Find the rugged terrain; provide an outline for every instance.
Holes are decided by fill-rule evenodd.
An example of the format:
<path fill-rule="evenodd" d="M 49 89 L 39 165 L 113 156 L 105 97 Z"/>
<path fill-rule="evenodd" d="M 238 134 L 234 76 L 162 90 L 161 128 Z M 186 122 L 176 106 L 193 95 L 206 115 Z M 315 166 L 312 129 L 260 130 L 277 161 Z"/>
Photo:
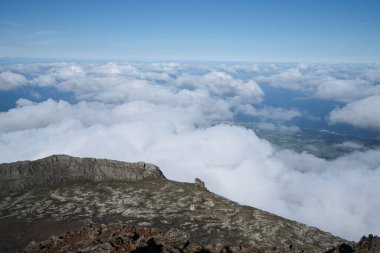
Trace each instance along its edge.
<path fill-rule="evenodd" d="M 241 205 L 208 191 L 202 182 L 196 178 L 195 183 L 182 183 L 166 179 L 158 167 L 145 163 L 127 163 L 110 160 L 87 158 L 77 158 L 64 155 L 55 155 L 40 160 L 0 164 L 0 252 L 14 252 L 22 249 L 32 241 L 42 241 L 52 235 L 60 235 L 69 230 L 82 231 L 84 225 L 92 225 L 91 229 L 99 230 L 98 224 L 122 224 L 126 226 L 112 225 L 117 228 L 133 229 L 132 226 L 151 231 L 147 228 L 159 229 L 164 236 L 169 231 L 182 231 L 188 235 L 185 239 L 199 246 L 220 249 L 224 246 L 231 245 L 240 248 L 260 251 L 277 249 L 269 252 L 276 252 L 281 250 L 305 252 L 321 252 L 332 250 L 345 241 L 326 232 L 269 213 L 255 208 Z M 166 239 L 162 235 L 158 241 Z"/>
<path fill-rule="evenodd" d="M 147 253 L 158 253 L 162 252 L 173 253 L 229 253 L 233 252 L 246 253 L 285 253 L 306 252 L 297 248 L 297 245 L 291 245 L 286 249 L 274 247 L 267 249 L 262 249 L 257 247 L 238 245 L 233 246 L 201 245 L 189 241 L 190 235 L 187 233 L 174 228 L 164 232 L 156 229 L 128 227 L 117 224 L 106 225 L 90 226 L 83 227 L 79 230 L 67 232 L 59 236 L 52 236 L 47 240 L 39 243 L 31 242 L 21 253 L 54 252 L 116 252 Z M 380 237 L 370 235 L 367 237 L 363 236 L 359 243 L 352 245 L 341 243 L 323 253 L 375 253 L 380 251 Z"/>

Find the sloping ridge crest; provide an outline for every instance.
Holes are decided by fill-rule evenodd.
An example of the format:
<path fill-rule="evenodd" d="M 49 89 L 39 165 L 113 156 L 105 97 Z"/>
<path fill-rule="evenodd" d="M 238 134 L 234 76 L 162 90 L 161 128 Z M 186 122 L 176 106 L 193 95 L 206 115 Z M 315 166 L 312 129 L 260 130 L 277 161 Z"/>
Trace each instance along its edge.
<path fill-rule="evenodd" d="M 96 182 L 114 180 L 133 181 L 137 181 L 148 178 L 166 179 L 161 170 L 155 165 L 149 163 L 141 162 L 131 163 L 105 159 L 85 158 L 81 158 L 64 155 L 53 155 L 48 157 L 33 161 L 22 161 L 11 163 L 0 164 L 0 191 L 10 191 L 25 190 L 32 187 L 47 185 L 58 185 L 72 182 L 89 181 Z"/>

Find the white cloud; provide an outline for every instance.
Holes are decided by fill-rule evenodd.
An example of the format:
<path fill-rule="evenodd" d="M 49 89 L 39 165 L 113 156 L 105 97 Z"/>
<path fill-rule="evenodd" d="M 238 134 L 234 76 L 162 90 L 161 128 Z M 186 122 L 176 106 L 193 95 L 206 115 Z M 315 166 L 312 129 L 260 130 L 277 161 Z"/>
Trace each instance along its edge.
<path fill-rule="evenodd" d="M 84 126 L 89 126 L 98 124 L 105 125 L 110 125 L 141 118 L 148 117 L 151 121 L 163 119 L 172 122 L 179 129 L 205 125 L 209 125 L 211 121 L 230 118 L 231 114 L 223 103 L 219 107 L 216 103 L 214 107 L 206 107 L 203 104 L 197 105 L 195 100 L 193 104 L 189 103 L 183 107 L 181 103 L 176 106 L 153 103 L 146 101 L 130 101 L 132 102 L 117 105 L 83 101 L 73 105 L 65 101 L 56 101 L 49 99 L 40 103 L 34 103 L 25 99 L 19 99 L 17 102 L 17 107 L 12 109 L 7 112 L 0 112 L 0 132 L 9 132 L 34 128 L 42 128 L 61 123 L 68 120 L 75 121 Z"/>
<path fill-rule="evenodd" d="M 375 95 L 377 96 L 372 96 L 356 101 L 349 103 L 343 107 L 334 109 L 330 114 L 329 119 L 331 123 L 344 123 L 352 125 L 356 127 L 374 129 L 372 130 L 380 131 L 380 116 L 379 112 L 380 104 L 380 95 Z"/>
<path fill-rule="evenodd" d="M 37 86 L 43 87 L 52 86 L 57 82 L 56 78 L 52 75 L 48 74 L 43 74 L 36 77 L 31 80 L 31 83 Z"/>
<path fill-rule="evenodd" d="M 258 85 L 252 79 L 246 82 L 233 78 L 232 76 L 220 71 L 212 71 L 203 76 L 196 76 L 187 74 L 179 76 L 176 80 L 177 86 L 190 89 L 205 89 L 213 96 L 219 97 L 225 99 L 229 101 L 234 105 L 241 104 L 245 104 L 256 103 L 261 102 L 264 93 Z"/>
<path fill-rule="evenodd" d="M 328 100 L 349 101 L 363 97 L 367 96 L 369 94 L 380 93 L 380 87 L 372 87 L 368 81 L 360 80 L 338 80 L 334 78 L 328 78 L 317 84 L 314 90 L 314 95 L 319 98 L 327 99 Z"/>
<path fill-rule="evenodd" d="M 230 65 L 222 64 L 218 66 L 217 67 L 217 68 L 223 71 L 230 73 L 237 73 L 244 72 L 255 73 L 260 71 L 260 68 L 258 64 L 246 64 L 240 65 L 242 64 L 234 65 Z"/>
<path fill-rule="evenodd" d="M 43 66 L 50 68 L 51 68 L 51 65 L 32 64 L 15 64 L 11 65 L 1 65 L 0 67 L 0 71 L 10 71 L 22 74 L 28 74 L 40 72 L 42 70 Z"/>
<path fill-rule="evenodd" d="M 360 149 L 364 148 L 364 145 L 360 143 L 356 142 L 348 141 L 338 144 L 335 144 L 336 147 L 344 149 Z"/>
<path fill-rule="evenodd" d="M 380 93 L 380 86 L 375 84 L 377 74 L 378 70 L 374 69 L 369 70 L 365 69 L 360 69 L 359 73 L 354 73 L 354 75 L 350 65 L 306 65 L 302 66 L 293 66 L 284 70 L 274 73 L 268 76 L 258 76 L 255 80 L 259 83 L 303 92 L 306 95 L 311 97 L 337 101 L 348 102 L 363 98 Z"/>
<path fill-rule="evenodd" d="M 27 80 L 23 75 L 19 74 L 9 71 L 5 71 L 0 73 L 0 91 L 3 90 L 8 90 L 16 88 L 21 86 L 27 83 Z"/>
<path fill-rule="evenodd" d="M 366 70 L 364 74 L 366 78 L 370 80 L 379 82 L 380 80 L 380 67 L 376 67 L 378 68 L 374 68 Z"/>
<path fill-rule="evenodd" d="M 56 102 L 50 99 L 41 103 L 34 103 L 25 99 L 19 99 L 17 102 L 17 107 L 6 112 L 0 112 L 0 132 L 8 132 L 36 128 L 42 128 L 53 124 L 57 124 L 67 119 L 75 119 L 79 120 L 84 124 L 95 124 L 98 119 L 106 123 L 107 119 L 101 119 L 104 115 L 99 114 L 103 112 L 106 105 L 94 103 L 90 106 L 86 106 L 85 102 L 82 102 L 74 106 L 65 101 Z"/>
<path fill-rule="evenodd" d="M 219 104 L 224 103 L 231 107 L 261 102 L 264 93 L 253 80 L 244 81 L 234 78 L 224 72 L 208 69 L 203 69 L 204 74 L 189 74 L 190 68 L 183 64 L 169 63 L 135 64 L 124 63 L 88 64 L 84 65 L 65 63 L 57 64 L 38 64 L 34 67 L 21 65 L 13 65 L 3 68 L 15 70 L 21 73 L 27 73 L 30 77 L 28 85 L 44 87 L 51 86 L 56 87 L 59 91 L 73 92 L 79 100 L 95 100 L 108 103 L 121 103 L 129 101 L 143 100 L 152 102 L 165 104 L 190 103 L 194 104 L 194 100 L 201 99 L 208 103 Z"/>
<path fill-rule="evenodd" d="M 279 132 L 294 133 L 299 132 L 300 130 L 298 127 L 294 126 L 288 126 L 276 124 L 265 122 L 261 122 L 257 124 L 254 125 L 260 130 L 266 130 Z"/>
<path fill-rule="evenodd" d="M 243 105 L 238 107 L 239 112 L 241 112 L 247 115 L 258 117 L 262 120 L 264 121 L 268 120 L 272 120 L 287 121 L 299 116 L 303 115 L 298 110 L 294 109 L 288 109 L 272 107 L 266 106 L 262 108 L 258 109 L 250 105 Z"/>
<path fill-rule="evenodd" d="M 20 98 L 22 99 L 18 99 L 16 102 L 16 107 L 22 107 L 35 105 L 37 103 L 34 103 L 34 102 L 27 99 Z M 4 113 L 0 113 L 0 118 L 3 114 L 4 116 Z M 4 120 L 6 120 L 5 117 Z M 15 110 L 10 110 L 13 111 Z"/>

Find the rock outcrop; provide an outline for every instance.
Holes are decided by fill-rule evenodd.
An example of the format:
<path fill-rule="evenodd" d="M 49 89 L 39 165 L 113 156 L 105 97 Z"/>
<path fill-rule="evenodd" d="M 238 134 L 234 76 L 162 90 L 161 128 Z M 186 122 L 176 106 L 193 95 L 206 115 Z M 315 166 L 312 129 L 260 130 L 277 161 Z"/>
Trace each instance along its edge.
<path fill-rule="evenodd" d="M 323 253 L 379 253 L 380 251 L 380 237 L 370 234 L 367 238 L 367 236 L 363 236 L 359 242 L 353 245 L 351 245 L 344 243 L 340 244 L 325 252 Z"/>
<path fill-rule="evenodd" d="M 157 166 L 147 163 L 142 162 L 134 163 L 129 163 L 111 160 L 88 158 L 78 158 L 65 155 L 55 155 L 34 161 L 25 161 L 10 163 L 0 164 L 0 192 L 12 190 L 26 190 L 32 187 L 48 185 L 60 185 L 65 183 L 89 181 L 96 182 L 111 180 L 136 181 L 147 177 L 164 178 L 164 176 Z"/>
<path fill-rule="evenodd" d="M 184 231 L 188 236 L 183 237 L 202 246 L 211 245 L 220 250 L 224 245 L 234 245 L 239 247 L 271 252 L 285 252 L 296 249 L 300 252 L 323 252 L 331 249 L 336 245 L 342 244 L 345 240 L 313 227 L 289 220 L 255 208 L 241 205 L 208 191 L 203 182 L 197 178 L 194 183 L 184 183 L 167 180 L 157 166 L 144 163 L 127 163 L 109 160 L 86 158 L 77 158 L 60 155 L 34 161 L 28 161 L 4 164 L 0 165 L 0 252 L 14 252 L 23 248 L 32 240 L 37 241 L 45 240 L 49 235 L 58 235 L 71 230 L 76 231 L 85 225 L 108 224 L 122 224 L 128 227 L 146 227 L 157 228 L 168 237 L 171 231 Z"/>
<path fill-rule="evenodd" d="M 376 253 L 380 252 L 380 237 L 370 234 L 367 238 L 367 236 L 363 236 L 359 242 L 354 247 L 354 251 L 357 253 Z"/>

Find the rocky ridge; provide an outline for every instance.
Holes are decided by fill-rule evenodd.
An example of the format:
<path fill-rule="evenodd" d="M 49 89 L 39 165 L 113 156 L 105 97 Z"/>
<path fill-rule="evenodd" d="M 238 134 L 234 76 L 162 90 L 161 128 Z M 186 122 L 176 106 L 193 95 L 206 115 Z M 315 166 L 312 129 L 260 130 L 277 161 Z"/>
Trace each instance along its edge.
<path fill-rule="evenodd" d="M 202 246 L 211 245 L 220 249 L 226 245 L 234 245 L 243 248 L 260 250 L 259 252 L 276 252 L 267 250 L 274 249 L 288 251 L 290 246 L 300 252 L 323 252 L 334 248 L 345 240 L 313 227 L 289 220 L 255 208 L 241 205 L 208 191 L 202 181 L 198 179 L 193 183 L 182 183 L 166 179 L 158 167 L 147 163 L 128 163 L 109 160 L 88 158 L 78 158 L 62 155 L 55 155 L 39 160 L 0 164 L 0 235 L 2 239 L 0 245 L 0 252 L 12 252 L 22 249 L 32 240 L 41 241 L 53 234 L 58 235 L 71 230 L 76 231 L 85 225 L 108 224 L 122 224 L 128 227 L 145 227 L 156 228 L 165 233 L 174 229 L 187 233 L 190 241 Z"/>
<path fill-rule="evenodd" d="M 27 190 L 30 188 L 41 186 L 61 184 L 69 182 L 80 182 L 87 181 L 98 182 L 112 180 L 137 181 L 147 177 L 161 178 L 165 178 L 163 174 L 158 167 L 152 164 L 142 162 L 134 163 L 129 163 L 111 160 L 102 159 L 86 158 L 81 159 L 65 155 L 55 155 L 34 161 L 24 161 L 12 163 L 0 164 L 0 191 L 8 191 Z"/>

